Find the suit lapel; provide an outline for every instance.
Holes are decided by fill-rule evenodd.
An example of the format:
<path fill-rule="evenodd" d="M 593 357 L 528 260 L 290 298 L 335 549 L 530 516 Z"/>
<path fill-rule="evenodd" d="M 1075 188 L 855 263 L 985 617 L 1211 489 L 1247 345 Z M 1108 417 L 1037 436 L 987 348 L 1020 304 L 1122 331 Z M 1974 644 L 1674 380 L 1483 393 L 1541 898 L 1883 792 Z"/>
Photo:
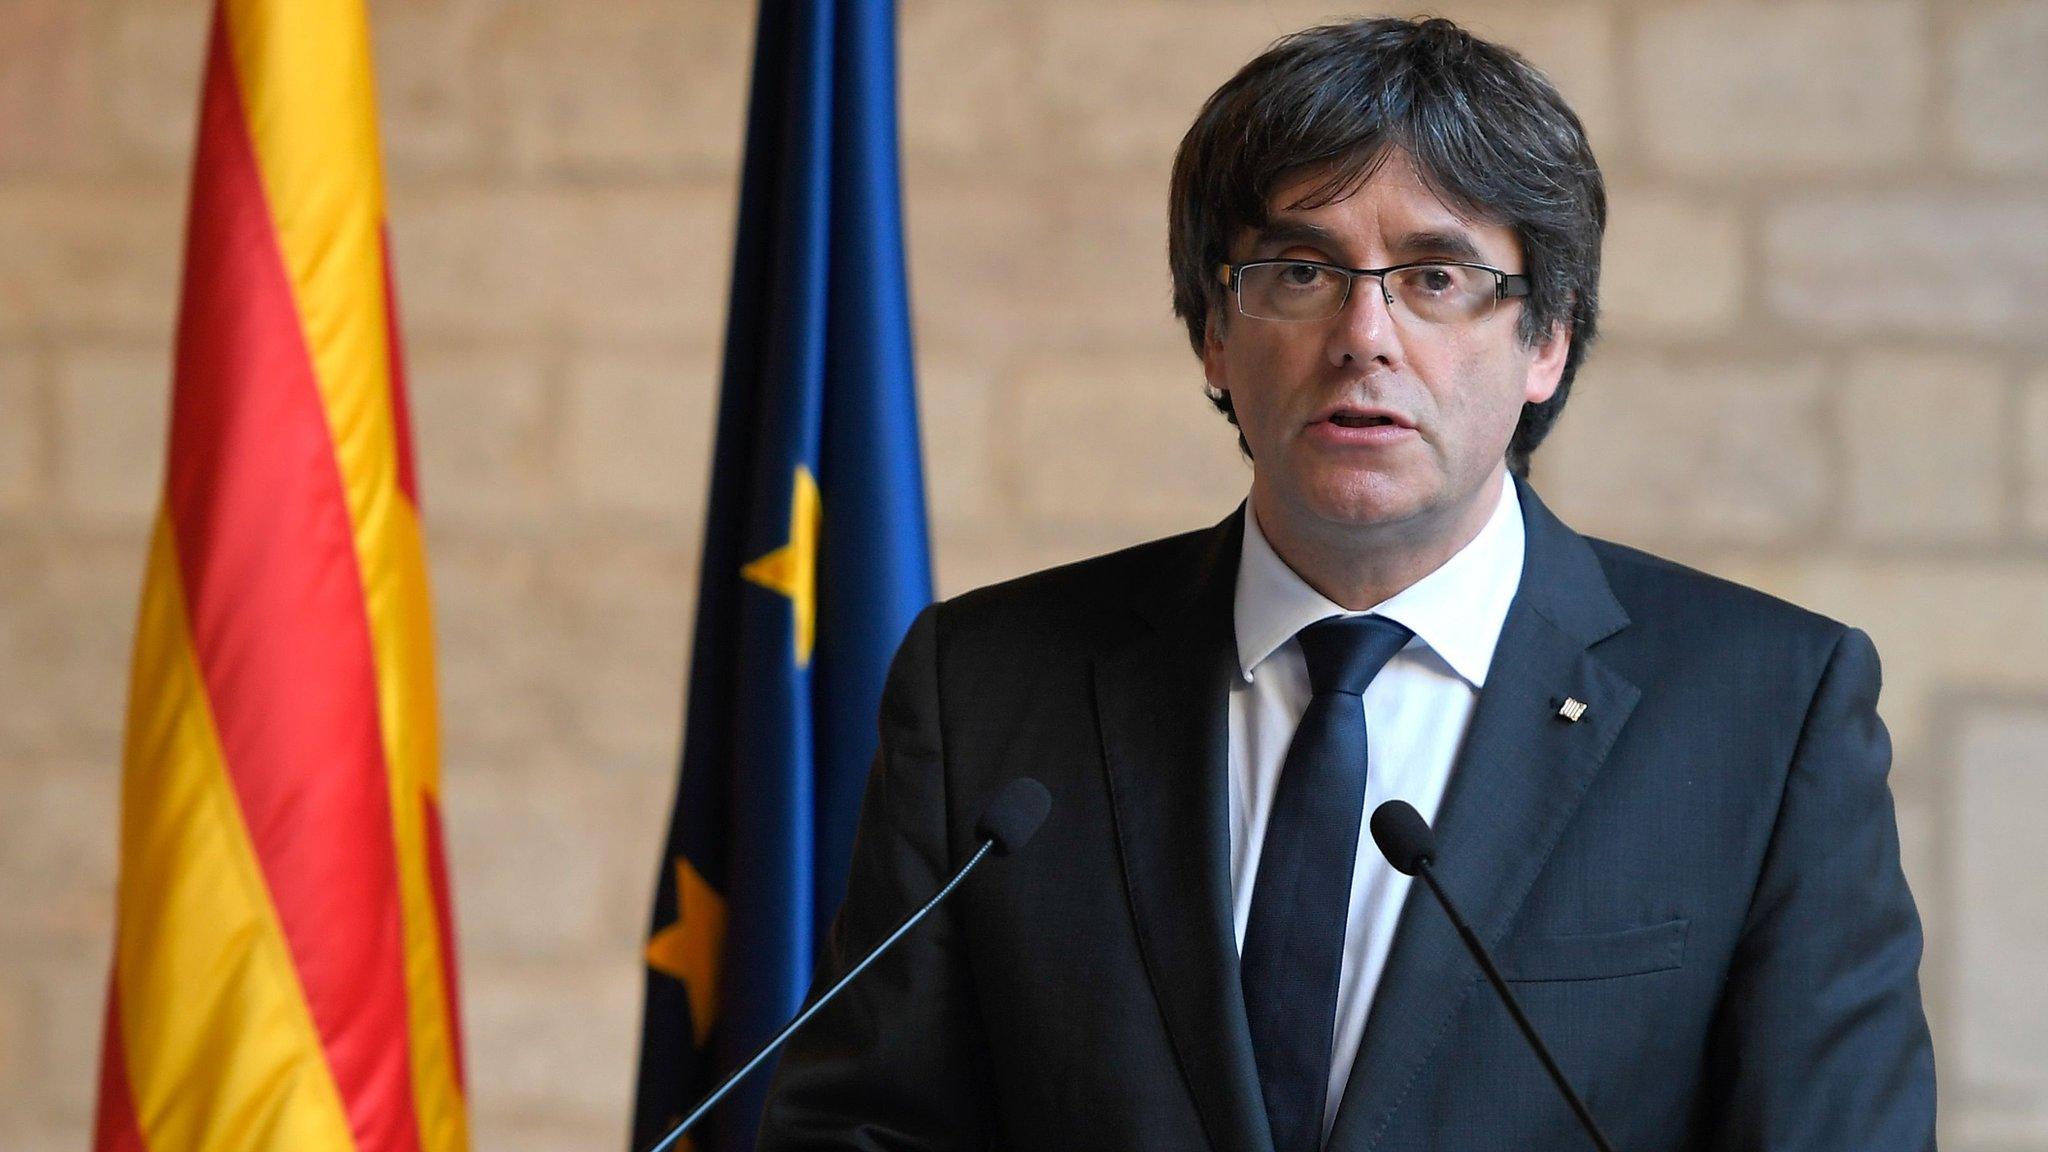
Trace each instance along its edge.
<path fill-rule="evenodd" d="M 1127 891 L 1147 971 L 1180 1064 L 1213 1147 L 1220 1152 L 1271 1152 L 1238 979 L 1238 959 L 1232 926 L 1227 773 L 1228 690 L 1236 665 L 1231 606 L 1242 531 L 1242 511 L 1195 541 L 1195 555 L 1139 593 L 1138 608 L 1151 624 L 1140 635 L 1097 659 L 1095 684 L 1101 739 Z"/>
<path fill-rule="evenodd" d="M 1638 689 L 1587 652 L 1590 645 L 1628 624 L 1587 544 L 1553 517 L 1526 487 L 1519 485 L 1527 542 L 1523 577 L 1454 767 L 1436 824 L 1439 878 L 1490 949 L 1499 949 L 1537 877 L 1639 697 Z M 1450 1034 L 1463 1004 L 1482 981 L 1477 967 L 1423 885 L 1414 884 L 1405 903 L 1328 1146 L 1347 1151 L 1373 1149 Z M 1567 697 L 1587 705 L 1577 723 L 1558 715 Z"/>

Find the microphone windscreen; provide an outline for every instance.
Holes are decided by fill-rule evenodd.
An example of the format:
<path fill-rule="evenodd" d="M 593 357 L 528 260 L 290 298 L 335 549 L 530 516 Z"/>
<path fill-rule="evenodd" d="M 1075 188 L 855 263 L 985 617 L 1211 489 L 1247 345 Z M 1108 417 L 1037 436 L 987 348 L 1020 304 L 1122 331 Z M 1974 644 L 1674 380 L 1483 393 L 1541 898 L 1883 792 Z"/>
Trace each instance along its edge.
<path fill-rule="evenodd" d="M 1404 874 L 1414 875 L 1422 864 L 1433 861 L 1435 850 L 1434 835 L 1429 825 L 1415 809 L 1405 801 L 1396 799 L 1385 802 L 1375 810 L 1370 820 L 1370 828 L 1374 841 L 1391 865 Z"/>
<path fill-rule="evenodd" d="M 996 854 L 1006 856 L 1022 848 L 1036 833 L 1049 813 L 1050 795 L 1044 786 L 1034 778 L 1020 777 L 1007 784 L 985 808 L 976 825 L 977 838 L 993 841 Z"/>

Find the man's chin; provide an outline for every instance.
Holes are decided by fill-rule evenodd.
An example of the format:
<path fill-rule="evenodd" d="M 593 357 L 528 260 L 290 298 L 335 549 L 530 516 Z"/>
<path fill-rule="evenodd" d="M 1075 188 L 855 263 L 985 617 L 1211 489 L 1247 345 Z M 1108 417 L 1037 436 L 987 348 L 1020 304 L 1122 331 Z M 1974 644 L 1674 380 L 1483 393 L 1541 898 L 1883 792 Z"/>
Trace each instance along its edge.
<path fill-rule="evenodd" d="M 1368 530 L 1387 528 L 1410 522 L 1426 514 L 1430 503 L 1429 494 L 1418 490 L 1416 485 L 1399 482 L 1392 478 L 1376 474 L 1364 477 L 1351 477 L 1310 492 L 1305 503 L 1310 512 L 1319 520 L 1332 527 Z"/>
<path fill-rule="evenodd" d="M 1362 538 L 1402 538 L 1418 531 L 1426 532 L 1430 518 L 1428 503 L 1413 492 L 1339 492 L 1311 497 L 1298 507 L 1306 513 L 1304 526 L 1320 535 Z"/>
<path fill-rule="evenodd" d="M 1254 476 L 1253 501 L 1263 523 L 1272 514 L 1287 517 L 1295 531 L 1332 539 L 1338 536 L 1401 538 L 1418 531 L 1426 535 L 1444 488 L 1433 474 L 1417 476 L 1405 468 L 1399 472 L 1334 468 L 1310 470 L 1305 474 L 1266 478 L 1282 482 L 1261 494 L 1258 476 Z"/>
<path fill-rule="evenodd" d="M 1407 536 L 1426 521 L 1422 511 L 1412 505 L 1393 505 L 1373 504 L 1332 509 L 1320 518 L 1327 531 L 1367 537 Z"/>

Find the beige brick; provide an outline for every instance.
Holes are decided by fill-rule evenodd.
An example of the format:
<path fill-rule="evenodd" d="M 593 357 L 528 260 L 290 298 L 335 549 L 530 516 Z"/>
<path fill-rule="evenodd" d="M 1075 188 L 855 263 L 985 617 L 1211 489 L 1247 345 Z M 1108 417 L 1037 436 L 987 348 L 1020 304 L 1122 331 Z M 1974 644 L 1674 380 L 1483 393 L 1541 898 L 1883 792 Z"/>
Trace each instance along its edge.
<path fill-rule="evenodd" d="M 1051 212 L 1039 197 L 1013 180 L 951 178 L 913 165 L 907 170 L 905 217 L 912 304 L 919 341 L 925 345 L 972 348 L 987 356 L 1044 338 L 1053 326 L 1043 318 L 1057 298 L 1056 261 L 1044 251 L 1055 239 Z M 1163 278 L 1163 251 L 1149 254 Z M 1157 199 L 1164 213 L 1164 188 Z"/>
<path fill-rule="evenodd" d="M 115 863 L 118 853 L 118 804 L 119 766 L 115 763 L 75 764 L 62 768 L 46 761 L 35 774 L 15 772 L 0 778 L 0 902 L 9 912 L 0 922 L 0 943 L 14 950 L 70 953 L 104 939 L 111 929 Z M 118 709 L 117 693 L 107 692 L 107 708 Z"/>
<path fill-rule="evenodd" d="M 660 735 L 658 754 L 643 771 L 634 763 L 608 763 L 604 787 L 591 792 L 590 809 L 599 825 L 617 832 L 605 845 L 608 895 L 602 906 L 602 931 L 637 943 L 645 934 L 657 870 L 664 867 L 661 861 L 678 781 L 682 718 L 678 711 Z M 684 635 L 684 652 L 669 680 L 676 687 L 669 699 L 680 700 L 685 689 L 688 635 Z"/>
<path fill-rule="evenodd" d="M 1896 352 L 1862 354 L 1852 364 L 1839 408 L 1847 470 L 1847 524 L 1852 536 L 1874 542 L 1953 543 L 1989 541 L 1997 535 L 2004 515 L 2002 484 L 2004 461 L 2006 382 L 1998 366 L 1972 357 L 1931 353 Z"/>
<path fill-rule="evenodd" d="M 1538 487 L 1566 519 L 1581 531 L 1661 548 L 1682 541 L 1789 543 L 1805 539 L 1819 527 L 1828 498 L 1826 403 L 1823 373 L 1815 361 L 1712 360 L 1688 362 L 1609 349 L 1595 353 L 1578 380 L 1556 431 L 1534 458 Z"/>
<path fill-rule="evenodd" d="M 502 151 L 502 129 L 488 85 L 479 80 L 486 56 L 485 37 L 493 7 L 487 0 L 378 0 L 369 6 L 384 154 L 395 174 L 472 170 Z"/>
<path fill-rule="evenodd" d="M 713 344 L 720 334 L 727 293 L 734 214 L 732 189 L 722 181 L 715 186 L 684 185 L 623 188 L 566 184 L 553 187 L 446 184 L 393 189 L 390 215 L 399 288 L 411 332 L 424 339 L 445 335 L 506 337 L 557 334 L 603 337 L 672 337 Z"/>
<path fill-rule="evenodd" d="M 909 206 L 912 294 L 921 342 L 930 346 L 970 348 L 989 356 L 1061 348 L 1112 348 L 1122 353 L 1186 346 L 1184 330 L 1172 315 L 1170 278 L 1165 257 L 1166 173 L 1076 176 L 1038 194 L 1002 180 L 910 177 L 923 191 Z"/>
<path fill-rule="evenodd" d="M 1187 348 L 1185 327 L 1172 314 L 1172 283 L 1166 261 L 1166 172 L 1065 182 L 1046 196 L 1051 213 L 1051 234 L 1027 238 L 1045 293 L 1032 309 L 1045 327 L 1032 333 L 1038 344 L 1056 343 L 1072 347 L 1104 345 L 1125 353 Z M 1195 365 L 1191 352 L 1180 363 Z"/>
<path fill-rule="evenodd" d="M 2048 705 L 2037 703 L 1972 708 L 1965 721 L 1957 753 L 1958 825 L 1969 831 L 1958 839 L 1958 875 L 1964 898 L 1958 910 L 1959 1008 L 1954 1031 L 1958 1044 L 1947 1053 L 1959 1097 L 1978 1119 L 2021 1120 L 2048 1127 L 2048 1053 L 2038 1041 L 2048 1026 L 2048 995 L 2037 976 L 2048 967 L 2048 908 L 2038 896 L 2039 813 L 2048 809 L 2048 776 L 2039 769 L 2048 752 Z"/>
<path fill-rule="evenodd" d="M 1876 194 L 1803 197 L 1770 211 L 1766 226 L 1764 297 L 1776 315 L 1789 323 L 1822 332 L 1882 336 L 1921 335 L 1942 339 L 2035 339 L 2048 323 L 2048 206 L 2038 198 L 2001 198 L 1968 194 Z"/>
<path fill-rule="evenodd" d="M 594 954 L 607 957 L 639 955 L 645 939 L 658 873 L 670 867 L 665 858 L 667 832 L 678 783 L 680 740 L 672 723 L 648 772 L 622 771 L 606 775 L 604 787 L 591 792 L 589 812 L 599 831 L 596 838 L 604 872 L 604 890 L 597 909 L 599 940 Z"/>
<path fill-rule="evenodd" d="M 1123 548 L 1166 530 L 1110 524 L 1065 524 L 1042 527 L 1012 516 L 983 522 L 937 526 L 935 564 L 936 594 L 942 598 L 1037 571 Z M 1230 509 L 1222 509 L 1209 522 L 1221 520 Z"/>
<path fill-rule="evenodd" d="M 105 9 L 108 24 L 104 98 L 114 141 L 126 166 L 154 169 L 186 178 L 193 156 L 213 6 L 202 0 L 116 0 Z"/>
<path fill-rule="evenodd" d="M 161 499 L 171 376 L 169 356 L 161 349 L 85 348 L 61 358 L 57 376 L 57 487 L 62 508 L 88 523 L 135 524 L 151 517 Z"/>
<path fill-rule="evenodd" d="M 1000 429 L 998 368 L 984 357 L 966 351 L 935 354 L 927 350 L 918 363 L 919 407 L 928 512 L 935 526 L 995 516 L 1005 504 L 1001 493 L 997 451 Z"/>
<path fill-rule="evenodd" d="M 61 1120 L 28 1113 L 11 1113 L 0 1109 L 0 1146 L 12 1152 L 74 1152 L 78 1148 L 88 1146 L 92 1136 L 92 1121 L 89 1113 L 82 1111 Z"/>
<path fill-rule="evenodd" d="M 626 1145 L 631 1117 L 627 1110 L 613 1116 L 558 1117 L 509 1114 L 480 1115 L 473 1110 L 470 1117 L 471 1147 L 498 1152 L 557 1152 L 565 1148 L 622 1147 Z M 63 1152 L 76 1152 L 71 1147 Z"/>
<path fill-rule="evenodd" d="M 435 536 L 436 522 L 430 511 L 428 552 L 435 599 L 436 648 L 439 670 L 443 757 L 451 772 L 464 763 L 494 764 L 501 757 L 565 748 L 570 740 L 563 711 L 556 702 L 560 672 L 555 655 L 565 639 L 564 613 L 542 578 L 542 550 L 539 545 L 445 540 Z"/>
<path fill-rule="evenodd" d="M 30 764 L 30 748 L 39 757 L 47 754 L 47 734 L 51 726 L 50 709 L 41 692 L 32 697 L 25 694 L 30 680 L 26 671 L 45 609 L 41 570 L 45 565 L 44 548 L 17 537 L 0 538 L 0 690 L 21 688 L 24 695 L 0 697 L 0 752 L 8 763 Z"/>
<path fill-rule="evenodd" d="M 1962 1152 L 2031 1152 L 2048 1144 L 2048 1122 L 2033 1115 L 1973 1103 L 1954 1107 L 1944 1106 L 1937 1129 L 1942 1147 L 1958 1149 Z M 1943 1038 L 1938 1034 L 1935 1039 L 1937 1053 L 1952 1050 L 1942 1046 Z"/>
<path fill-rule="evenodd" d="M 685 537 L 653 532 L 636 542 L 614 541 L 602 547 L 566 546 L 551 552 L 547 577 L 560 596 L 565 630 L 553 654 L 559 671 L 552 690 L 578 748 L 588 754 L 590 765 L 627 777 L 651 776 L 672 781 L 681 727 L 683 686 L 689 659 L 699 537 L 694 531 Z"/>
<path fill-rule="evenodd" d="M 2031 379 L 2021 392 L 2021 432 L 2022 518 L 2027 532 L 2036 538 L 2048 538 L 2048 370 L 2043 370 Z"/>
<path fill-rule="evenodd" d="M 1706 177 L 1882 168 L 1920 154 L 1930 84 L 1923 10 L 1914 0 L 1795 0 L 1789 4 L 1714 1 L 1642 13 L 1631 50 L 1641 141 L 1651 157 L 1675 170 Z"/>
<path fill-rule="evenodd" d="M 430 522 L 464 528 L 516 528 L 533 525 L 549 511 L 552 479 L 550 407 L 539 355 L 474 348 L 444 348 L 412 352 L 408 377 L 423 503 Z"/>
<path fill-rule="evenodd" d="M 599 912 L 606 898 L 603 848 L 620 833 L 594 819 L 587 793 L 603 781 L 602 775 L 565 760 L 524 767 L 494 756 L 486 763 L 450 764 L 445 787 L 448 847 L 456 889 L 464 961 L 474 968 L 507 958 L 522 960 L 557 959 L 591 951 L 598 938 Z M 655 838 L 648 839 L 648 869 L 651 876 Z"/>
<path fill-rule="evenodd" d="M 0 182 L 0 335 L 83 329 L 120 332 L 168 340 L 179 290 L 178 269 L 184 230 L 184 192 L 167 180 L 144 183 L 92 183 Z"/>
<path fill-rule="evenodd" d="M 47 434 L 46 403 L 42 385 L 40 358 L 28 347 L 0 347 L 0 516 L 36 512 L 42 492 L 42 455 Z"/>
<path fill-rule="evenodd" d="M 1163 359 L 1107 356 L 1044 360 L 1024 366 L 1013 385 L 1011 464 L 1020 478 L 1022 506 L 1032 519 L 1063 525 L 1110 524 L 1152 534 L 1207 526 L 1224 516 L 1249 490 L 1250 474 L 1236 451 L 1234 431 L 1203 397 L 1201 370 L 1191 356 L 1183 360 L 1169 356 Z"/>
<path fill-rule="evenodd" d="M 694 539 L 703 516 L 718 403 L 718 361 L 708 354 L 671 351 L 591 352 L 579 354 L 569 368 L 562 431 L 563 468 L 569 495 L 579 505 L 596 512 L 658 517 L 665 531 L 680 539 Z"/>
<path fill-rule="evenodd" d="M 2048 120 L 2040 114 L 2048 104 L 2048 46 L 2048 4 L 2037 2 L 1963 6 L 1948 58 L 1953 97 L 1948 107 L 1948 128 L 1957 151 L 1974 165 L 2000 172 L 2048 172 Z"/>
<path fill-rule="evenodd" d="M 1256 6 L 1176 3 L 1165 0 L 1121 0 L 1113 5 L 1083 0 L 1061 0 L 1044 9 L 1045 42 L 1035 70 L 1035 90 L 1047 113 L 1046 162 L 1056 171 L 1071 164 L 1163 172 L 1206 97 L 1273 39 L 1293 28 L 1280 25 L 1271 14 Z M 1163 185 L 1148 194 L 1164 213 Z"/>
<path fill-rule="evenodd" d="M 753 32 L 750 7 L 716 0 L 614 0 L 600 20 L 571 5 L 529 5 L 513 9 L 496 54 L 495 80 L 510 121 L 510 146 L 515 163 L 528 169 L 672 171 L 689 169 L 724 176 L 736 170 L 744 133 Z"/>
<path fill-rule="evenodd" d="M 1640 336 L 1702 336 L 1727 331 L 1741 315 L 1743 292 L 1742 228 L 1736 211 L 1724 203 L 1650 189 L 1610 188 L 1610 218 L 1603 251 L 1601 294 L 1603 333 L 1624 340 Z"/>
<path fill-rule="evenodd" d="M 5 1116 L 31 1101 L 20 1087 L 25 1078 L 24 1070 L 31 1064 L 35 1056 L 27 1030 L 30 995 L 25 983 L 11 967 L 0 968 L 0 1136 L 7 1132 Z"/>
<path fill-rule="evenodd" d="M 144 561 L 147 525 L 137 524 L 81 544 L 49 539 L 32 548 L 10 539 L 0 555 L 0 680 L 0 762 L 48 771 L 90 763 L 111 774 L 120 761 L 128 666 Z"/>
<path fill-rule="evenodd" d="M 45 1112 L 61 1115 L 89 1116 L 96 1094 L 112 936 L 110 906 L 106 918 L 108 928 L 100 943 L 78 947 L 62 958 L 33 961 L 25 965 L 32 990 L 31 1037 L 40 1058 L 28 1081 Z"/>
<path fill-rule="evenodd" d="M 0 171 L 52 171 L 78 167 L 90 158 L 94 149 L 92 88 L 96 58 L 89 49 L 90 13 L 87 7 L 58 0 L 0 0 Z"/>
<path fill-rule="evenodd" d="M 1035 158 L 1034 135 L 1044 105 L 1021 95 L 1028 92 L 1040 23 L 1038 10 L 996 0 L 910 0 L 900 8 L 899 58 L 900 118 L 903 147 L 907 161 L 1017 169 L 1031 167 Z"/>
<path fill-rule="evenodd" d="M 472 966 L 465 976 L 472 1114 L 479 1116 L 533 1115 L 619 1124 L 629 1114 L 641 1003 L 641 969 L 636 948 L 582 967 Z"/>

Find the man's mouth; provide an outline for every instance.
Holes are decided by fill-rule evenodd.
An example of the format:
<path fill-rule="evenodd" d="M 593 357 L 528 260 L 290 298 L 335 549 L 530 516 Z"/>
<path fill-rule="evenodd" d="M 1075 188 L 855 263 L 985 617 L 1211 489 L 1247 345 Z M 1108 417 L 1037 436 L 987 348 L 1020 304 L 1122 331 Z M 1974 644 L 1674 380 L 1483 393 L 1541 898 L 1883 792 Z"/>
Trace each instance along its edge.
<path fill-rule="evenodd" d="M 1330 418 L 1330 422 L 1349 428 L 1359 428 L 1394 424 L 1394 420 L 1385 416 L 1356 414 L 1352 413 L 1335 413 Z"/>

